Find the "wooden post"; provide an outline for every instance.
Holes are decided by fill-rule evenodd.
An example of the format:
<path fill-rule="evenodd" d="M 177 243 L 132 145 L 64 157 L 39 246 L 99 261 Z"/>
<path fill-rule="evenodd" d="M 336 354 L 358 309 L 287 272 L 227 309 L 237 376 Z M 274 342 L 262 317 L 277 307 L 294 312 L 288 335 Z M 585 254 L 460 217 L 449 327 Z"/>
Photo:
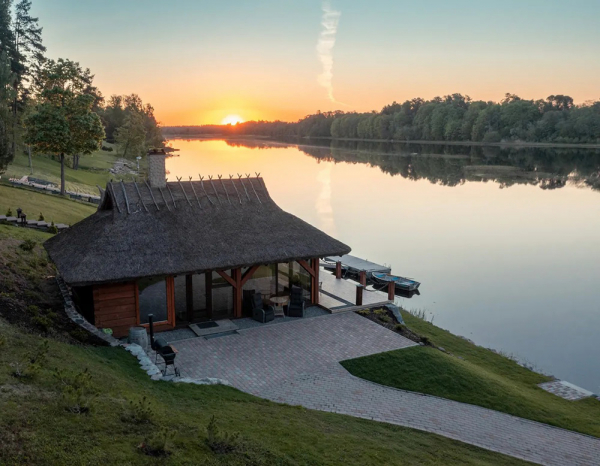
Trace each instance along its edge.
<path fill-rule="evenodd" d="M 188 322 L 192 323 L 194 318 L 193 299 L 193 285 L 192 274 L 188 274 L 186 277 L 186 300 L 187 318 Z"/>
<path fill-rule="evenodd" d="M 311 264 L 311 268 L 314 273 L 311 277 L 311 300 L 312 304 L 319 304 L 319 265 L 320 261 L 318 257 L 314 259 L 311 259 L 310 264 Z"/>
<path fill-rule="evenodd" d="M 212 271 L 205 271 L 205 283 L 206 301 L 206 305 L 207 315 L 210 321 L 213 317 L 212 294 Z"/>
<path fill-rule="evenodd" d="M 365 272 L 364 270 L 359 272 L 359 281 L 361 285 L 366 286 L 366 270 Z"/>
<path fill-rule="evenodd" d="M 336 264 L 336 269 L 335 273 L 336 279 L 341 279 L 342 275 L 342 265 L 340 261 L 337 261 Z"/>
<path fill-rule="evenodd" d="M 395 283 L 394 281 L 390 281 L 389 283 L 388 281 L 388 300 L 393 301 L 394 301 L 395 295 Z"/>
<path fill-rule="evenodd" d="M 232 277 L 235 283 L 233 287 L 234 307 L 234 317 L 238 318 L 242 317 L 242 274 L 240 268 L 232 269 Z"/>
<path fill-rule="evenodd" d="M 356 288 L 356 305 L 358 306 L 362 306 L 363 302 L 363 290 L 364 286 L 362 285 L 357 285 Z"/>

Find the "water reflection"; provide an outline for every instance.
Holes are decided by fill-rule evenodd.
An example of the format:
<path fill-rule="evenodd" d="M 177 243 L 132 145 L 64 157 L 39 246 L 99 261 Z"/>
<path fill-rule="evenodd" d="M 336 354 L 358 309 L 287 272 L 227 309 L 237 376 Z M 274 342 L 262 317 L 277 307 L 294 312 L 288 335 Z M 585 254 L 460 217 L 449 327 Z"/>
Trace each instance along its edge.
<path fill-rule="evenodd" d="M 516 149 L 423 145 L 401 145 L 328 142 L 312 146 L 260 141 L 176 141 L 172 143 L 182 155 L 168 160 L 169 177 L 262 172 L 272 197 L 281 207 L 350 245 L 356 256 L 382 264 L 391 264 L 394 274 L 412 277 L 421 282 L 421 296 L 397 297 L 405 307 L 435 316 L 435 323 L 481 344 L 514 354 L 535 364 L 540 369 L 600 393 L 600 361 L 597 344 L 600 321 L 600 200 L 599 193 L 600 153 L 595 150 Z"/>
<path fill-rule="evenodd" d="M 542 189 L 559 189 L 570 183 L 579 186 L 600 190 L 600 149 L 478 146 L 424 144 L 408 144 L 383 142 L 311 140 L 310 144 L 290 145 L 315 158 L 327 161 L 355 163 L 362 163 L 378 167 L 385 173 L 415 180 L 426 179 L 434 183 L 449 186 L 455 186 L 470 181 L 496 182 L 503 188 L 518 184 L 528 184 L 538 186 Z M 280 143 L 252 140 L 230 140 L 226 143 L 233 147 L 261 148 L 282 147 Z"/>

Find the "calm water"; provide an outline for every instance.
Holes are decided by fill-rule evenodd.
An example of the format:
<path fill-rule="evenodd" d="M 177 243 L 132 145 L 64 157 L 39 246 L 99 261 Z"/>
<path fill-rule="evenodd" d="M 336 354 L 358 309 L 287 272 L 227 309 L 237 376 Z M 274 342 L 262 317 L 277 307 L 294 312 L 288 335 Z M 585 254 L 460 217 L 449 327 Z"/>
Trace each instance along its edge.
<path fill-rule="evenodd" d="M 435 324 L 483 345 L 510 353 L 545 372 L 600 393 L 600 159 L 598 151 L 511 150 L 459 147 L 374 145 L 350 143 L 311 147 L 260 142 L 177 140 L 172 142 L 181 155 L 168 160 L 169 178 L 259 172 L 264 177 L 272 197 L 283 208 L 350 245 L 354 255 L 392 266 L 393 272 L 421 280 L 421 295 L 399 300 L 406 309 L 425 309 Z"/>

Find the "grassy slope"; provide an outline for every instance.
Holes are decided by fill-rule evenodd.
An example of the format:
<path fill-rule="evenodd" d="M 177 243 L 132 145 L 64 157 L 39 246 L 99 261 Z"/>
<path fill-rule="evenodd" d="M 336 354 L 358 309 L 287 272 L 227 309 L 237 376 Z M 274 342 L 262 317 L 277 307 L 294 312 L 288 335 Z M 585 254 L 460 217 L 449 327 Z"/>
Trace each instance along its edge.
<path fill-rule="evenodd" d="M 515 465 L 523 462 L 431 434 L 385 424 L 276 404 L 247 395 L 232 388 L 219 386 L 194 386 L 151 381 L 139 367 L 137 361 L 122 349 L 75 345 L 68 334 L 47 339 L 0 319 L 0 340 L 6 342 L 0 351 L 0 464 L 69 464 L 240 464 L 421 464 Z M 34 287 L 24 292 L 17 282 L 49 282 L 47 266 L 28 266 L 33 257 L 43 253 L 39 248 L 29 253 L 18 248 L 19 241 L 30 239 L 40 242 L 50 236 L 41 232 L 0 225 L 0 256 L 10 271 L 12 286 L 0 279 L 0 303 L 7 299 L 35 298 Z M 53 374 L 54 367 L 69 371 L 80 371 L 87 368 L 101 394 L 94 403 L 92 414 L 80 415 L 68 413 Z M 245 446 L 237 453 L 215 455 L 205 444 L 205 428 L 213 414 L 224 431 L 241 433 Z M 11 364 L 23 358 L 43 340 L 49 341 L 48 361 L 36 378 L 28 381 L 13 378 Z M 171 455 L 168 459 L 156 459 L 143 455 L 137 448 L 139 443 L 165 426 L 176 435 L 170 443 Z M 137 400 L 144 396 L 149 399 L 154 409 L 153 424 L 138 425 L 120 420 L 127 410 L 128 400 Z M 0 305 L 0 316 L 4 316 L 7 307 Z"/>
<path fill-rule="evenodd" d="M 93 205 L 75 201 L 51 194 L 47 194 L 7 185 L 0 185 L 0 214 L 5 215 L 9 207 L 16 217 L 16 210 L 19 206 L 27 214 L 27 218 L 31 220 L 37 220 L 40 212 L 44 215 L 45 221 L 58 223 L 73 224 L 92 214 L 97 209 Z"/>
<path fill-rule="evenodd" d="M 99 195 L 96 185 L 104 187 L 110 179 L 121 179 L 121 177 L 108 172 L 117 159 L 116 151 L 110 152 L 100 150 L 91 154 L 80 157 L 79 170 L 74 170 L 65 165 L 65 178 L 67 190 L 83 193 Z M 34 177 L 38 177 L 54 183 L 60 186 L 60 164 L 57 160 L 53 160 L 49 157 L 33 155 Z M 30 174 L 28 155 L 22 153 L 17 155 L 7 168 L 4 178 L 14 177 L 19 178 Z M 104 146 L 111 146 L 105 142 Z"/>
<path fill-rule="evenodd" d="M 425 393 L 485 407 L 568 429 L 600 437 L 600 402 L 591 398 L 575 402 L 565 400 L 542 390 L 536 385 L 550 379 L 522 367 L 513 361 L 492 351 L 480 347 L 407 313 L 402 313 L 409 328 L 419 334 L 428 337 L 436 346 L 443 347 L 450 355 L 429 347 L 420 347 L 390 352 L 343 362 L 344 366 L 354 375 L 386 385 L 408 390 Z"/>

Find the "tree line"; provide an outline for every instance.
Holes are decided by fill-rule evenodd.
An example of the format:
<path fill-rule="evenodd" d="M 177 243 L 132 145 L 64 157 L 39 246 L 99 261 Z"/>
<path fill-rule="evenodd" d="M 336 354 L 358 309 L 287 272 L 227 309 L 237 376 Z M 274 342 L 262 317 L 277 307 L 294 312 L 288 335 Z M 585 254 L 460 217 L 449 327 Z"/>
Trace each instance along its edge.
<path fill-rule="evenodd" d="M 65 192 L 65 163 L 68 156 L 74 169 L 78 169 L 79 157 L 100 149 L 105 138 L 118 144 L 118 148 L 123 156 L 134 158 L 145 153 L 148 147 L 161 145 L 163 141 L 160 128 L 151 105 L 143 103 L 138 95 L 120 96 L 113 95 L 107 102 L 98 88 L 93 84 L 94 76 L 89 69 L 81 67 L 79 63 L 68 59 L 51 60 L 45 56 L 46 49 L 42 41 L 42 29 L 39 25 L 39 19 L 30 15 L 31 0 L 21 0 L 13 6 L 13 0 L 0 0 L 0 174 L 21 150 L 27 152 L 31 163 L 31 153 L 56 156 L 61 162 L 61 194 Z"/>
<path fill-rule="evenodd" d="M 253 121 L 227 126 L 210 125 L 206 126 L 168 128 L 169 132 L 192 135 L 197 134 L 250 135 L 276 138 L 293 137 L 323 137 L 371 140 L 416 141 L 456 141 L 490 143 L 519 141 L 553 143 L 600 143 L 600 101 L 591 101 L 577 106 L 568 95 L 552 95 L 543 100 L 527 100 L 513 94 L 507 94 L 500 102 L 484 101 L 474 101 L 468 96 L 453 94 L 428 100 L 417 98 L 387 105 L 379 112 L 362 113 L 337 111 L 316 113 L 305 117 L 294 123 L 258 121 Z"/>

